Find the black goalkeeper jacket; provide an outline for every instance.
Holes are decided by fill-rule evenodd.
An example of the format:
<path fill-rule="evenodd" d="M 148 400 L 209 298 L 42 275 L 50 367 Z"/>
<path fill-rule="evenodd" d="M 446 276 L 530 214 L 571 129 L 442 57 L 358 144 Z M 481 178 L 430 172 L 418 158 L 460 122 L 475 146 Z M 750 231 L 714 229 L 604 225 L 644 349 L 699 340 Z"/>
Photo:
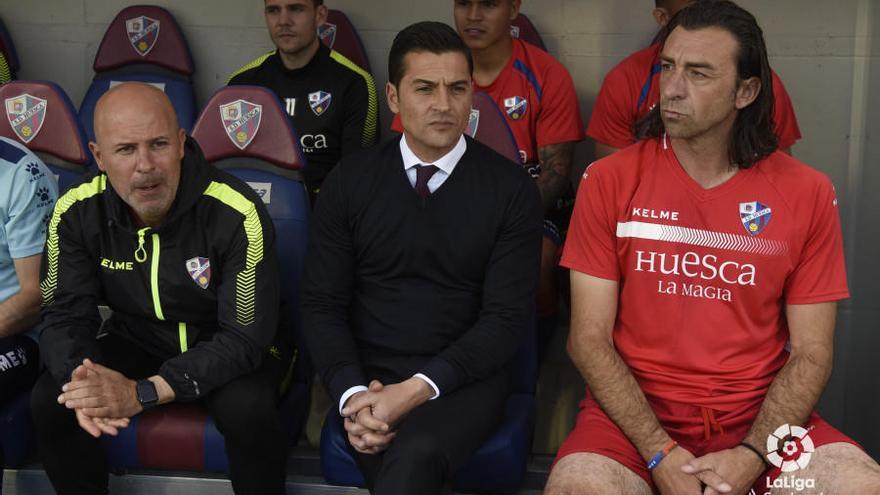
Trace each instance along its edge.
<path fill-rule="evenodd" d="M 96 175 L 71 188 L 58 200 L 49 223 L 47 242 L 41 269 L 42 321 L 39 325 L 41 357 L 57 383 L 67 383 L 74 368 L 86 357 L 102 362 L 96 338 L 101 322 L 96 305 L 106 303 L 114 312 L 103 329 L 128 339 L 147 353 L 165 360 L 157 372 L 173 387 L 177 401 L 195 400 L 238 376 L 254 371 L 268 352 L 278 326 L 279 286 L 274 227 L 261 200 L 246 184 L 207 163 L 196 143 L 188 138 L 176 198 L 166 218 L 158 228 L 137 228 L 131 217 L 129 208 L 117 195 L 105 174 Z"/>

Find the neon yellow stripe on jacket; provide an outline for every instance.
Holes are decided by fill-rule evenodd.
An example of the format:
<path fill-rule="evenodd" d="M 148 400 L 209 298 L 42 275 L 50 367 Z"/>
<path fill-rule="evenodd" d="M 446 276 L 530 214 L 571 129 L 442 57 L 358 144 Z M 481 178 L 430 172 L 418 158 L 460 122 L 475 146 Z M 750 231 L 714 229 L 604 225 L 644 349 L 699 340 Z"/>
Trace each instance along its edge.
<path fill-rule="evenodd" d="M 226 81 L 227 86 L 233 78 L 242 73 L 246 71 L 257 67 L 261 65 L 268 58 L 276 52 L 273 50 L 260 56 L 244 65 L 232 73 Z"/>
<path fill-rule="evenodd" d="M 79 201 L 83 201 L 103 192 L 106 188 L 106 175 L 102 174 L 90 181 L 68 191 L 57 200 L 48 227 L 47 246 L 46 250 L 47 256 L 47 271 L 40 285 L 43 306 L 49 306 L 54 300 L 55 291 L 58 282 L 59 248 L 58 228 L 63 214 L 67 212 L 69 208 Z"/>
<path fill-rule="evenodd" d="M 365 147 L 371 146 L 375 143 L 378 130 L 378 99 L 374 80 L 371 74 L 335 50 L 331 50 L 330 57 L 335 61 L 355 72 L 364 79 L 367 87 L 368 99 L 367 115 L 366 115 L 363 127 L 361 144 Z"/>
<path fill-rule="evenodd" d="M 263 259 L 263 229 L 255 204 L 226 184 L 215 182 L 211 182 L 203 194 L 214 198 L 237 211 L 244 216 L 243 226 L 248 244 L 244 269 L 236 275 L 236 321 L 243 326 L 253 323 L 255 316 L 256 265 Z"/>

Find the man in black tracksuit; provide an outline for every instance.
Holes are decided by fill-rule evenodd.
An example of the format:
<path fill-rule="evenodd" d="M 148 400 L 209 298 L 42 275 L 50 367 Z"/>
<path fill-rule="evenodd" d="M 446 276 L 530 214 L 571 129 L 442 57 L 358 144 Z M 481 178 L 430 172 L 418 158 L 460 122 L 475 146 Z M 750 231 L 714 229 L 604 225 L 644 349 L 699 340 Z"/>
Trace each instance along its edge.
<path fill-rule="evenodd" d="M 305 181 L 313 200 L 325 177 L 341 158 L 361 149 L 376 144 L 378 137 L 378 99 L 373 77 L 368 72 L 337 52 L 326 47 L 317 36 L 317 27 L 326 21 L 327 9 L 322 0 L 265 0 L 264 11 L 267 26 L 276 49 L 255 59 L 233 73 L 229 80 L 230 85 L 259 85 L 272 90 L 283 102 L 299 138 L 301 148 L 307 160 L 307 166 L 304 170 Z"/>
<path fill-rule="evenodd" d="M 39 329 L 42 357 L 48 369 L 35 385 L 32 400 L 40 457 L 55 488 L 61 494 L 107 493 L 107 462 L 97 436 L 114 433 L 128 424 L 128 418 L 164 402 L 203 400 L 225 438 L 235 493 L 283 493 L 286 446 L 275 403 L 277 386 L 286 367 L 275 344 L 279 302 L 275 232 L 262 202 L 248 186 L 207 163 L 196 143 L 179 130 L 170 102 L 162 92 L 146 84 L 132 83 L 116 86 L 103 96 L 95 111 L 96 143 L 89 143 L 102 172 L 71 188 L 57 203 L 49 225 L 41 279 L 43 310 Z M 102 326 L 96 306 L 104 301 L 114 313 Z"/>

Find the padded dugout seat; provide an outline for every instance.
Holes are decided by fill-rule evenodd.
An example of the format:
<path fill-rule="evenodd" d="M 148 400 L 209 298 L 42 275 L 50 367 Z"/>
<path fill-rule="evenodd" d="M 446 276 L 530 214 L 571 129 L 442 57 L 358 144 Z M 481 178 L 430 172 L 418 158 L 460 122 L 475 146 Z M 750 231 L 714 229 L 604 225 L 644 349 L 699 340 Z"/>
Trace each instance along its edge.
<path fill-rule="evenodd" d="M 273 93 L 261 87 L 233 86 L 220 89 L 206 105 L 191 134 L 199 143 L 208 161 L 249 183 L 263 199 L 276 227 L 282 290 L 286 303 L 282 317 L 299 345 L 296 309 L 306 243 L 309 210 L 308 197 L 300 172 L 305 162 L 295 134 L 281 103 Z M 213 419 L 199 403 L 164 405 L 132 418 L 131 424 L 116 437 L 105 437 L 104 444 L 112 467 L 229 472 L 229 465 L 223 438 Z M 300 344 L 290 385 L 280 404 L 280 412 L 291 446 L 297 442 L 308 412 L 310 383 L 314 371 Z"/>
<path fill-rule="evenodd" d="M 128 7 L 119 12 L 110 24 L 99 46 L 93 65 L 95 76 L 81 103 L 79 116 L 88 139 L 94 140 L 93 119 L 94 108 L 99 98 L 111 87 L 121 82 L 136 81 L 151 83 L 162 89 L 169 97 L 176 111 L 179 125 L 189 133 L 192 129 L 196 114 L 194 91 L 191 76 L 195 69 L 185 37 L 171 14 L 163 8 L 155 6 L 140 5 Z"/>
<path fill-rule="evenodd" d="M 355 28 L 348 18 L 342 11 L 334 9 L 328 9 L 327 21 L 318 27 L 318 35 L 322 42 L 329 48 L 335 50 L 368 72 L 371 72 L 369 61 L 363 44 Z"/>
<path fill-rule="evenodd" d="M 76 111 L 64 90 L 54 83 L 45 81 L 30 81 L 21 80 L 10 82 L 0 87 L 0 99 L 3 103 L 4 118 L 0 118 L 0 135 L 16 140 L 38 155 L 58 178 L 59 192 L 63 193 L 70 185 L 80 179 L 92 162 L 92 157 L 87 145 L 84 132 L 77 118 Z"/>
<path fill-rule="evenodd" d="M 540 35 L 535 27 L 528 17 L 521 13 L 520 12 L 511 24 L 511 33 L 512 37 L 521 39 L 546 51 L 547 49 Z"/>

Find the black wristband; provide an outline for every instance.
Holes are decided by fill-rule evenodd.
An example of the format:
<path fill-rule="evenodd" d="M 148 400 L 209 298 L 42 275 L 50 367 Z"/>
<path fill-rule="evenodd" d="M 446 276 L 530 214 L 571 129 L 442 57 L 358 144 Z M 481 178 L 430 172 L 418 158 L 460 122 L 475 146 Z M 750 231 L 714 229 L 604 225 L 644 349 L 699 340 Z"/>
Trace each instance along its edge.
<path fill-rule="evenodd" d="M 739 445 L 744 447 L 756 454 L 765 466 L 769 467 L 770 465 L 764 454 L 763 454 L 757 449 L 748 443 L 744 441 L 739 444 Z"/>

